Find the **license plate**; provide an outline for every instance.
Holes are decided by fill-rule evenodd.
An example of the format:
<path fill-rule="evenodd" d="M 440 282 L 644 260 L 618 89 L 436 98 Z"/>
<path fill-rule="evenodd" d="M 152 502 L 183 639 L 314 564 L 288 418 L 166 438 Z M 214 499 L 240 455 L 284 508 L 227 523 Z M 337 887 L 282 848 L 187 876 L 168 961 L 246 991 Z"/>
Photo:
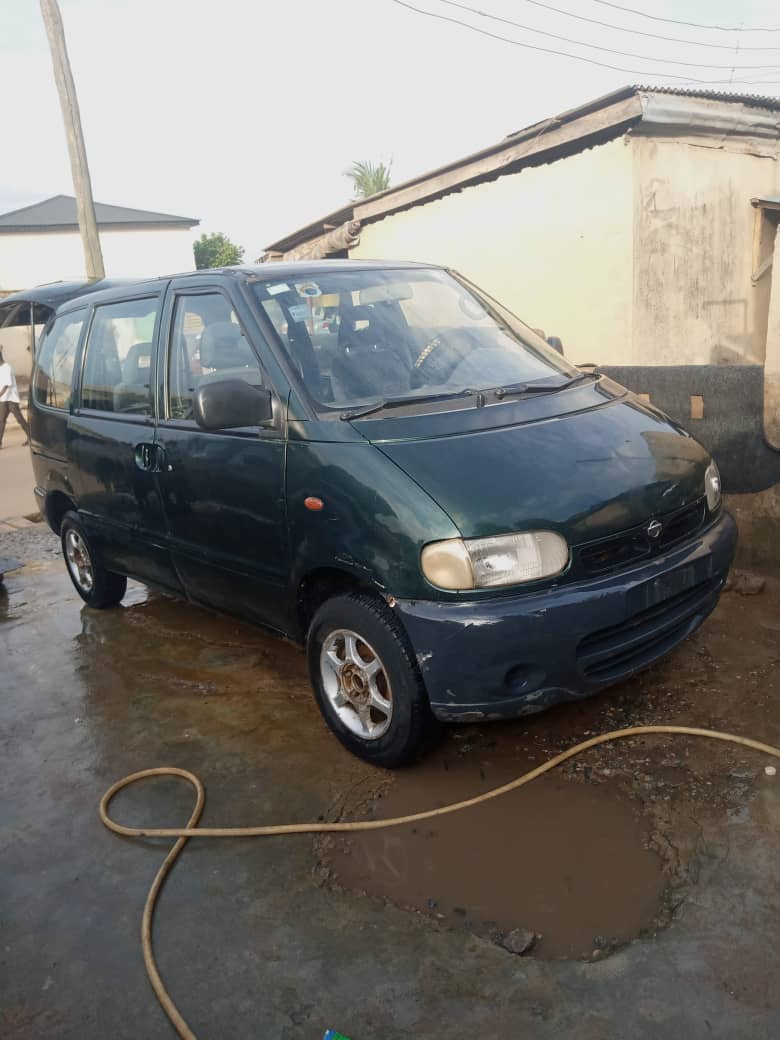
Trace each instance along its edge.
<path fill-rule="evenodd" d="M 708 556 L 684 566 L 660 575 L 635 589 L 629 594 L 630 612 L 633 613 L 650 608 L 694 587 L 712 576 L 712 558 Z"/>

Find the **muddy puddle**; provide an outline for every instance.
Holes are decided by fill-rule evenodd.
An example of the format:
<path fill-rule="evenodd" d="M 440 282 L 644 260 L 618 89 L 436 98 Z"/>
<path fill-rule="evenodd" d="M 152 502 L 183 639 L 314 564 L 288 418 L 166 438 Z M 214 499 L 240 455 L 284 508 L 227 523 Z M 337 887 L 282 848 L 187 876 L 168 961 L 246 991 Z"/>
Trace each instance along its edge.
<path fill-rule="evenodd" d="M 609 782 L 590 784 L 572 781 L 552 772 L 524 788 L 471 809 L 418 824 L 362 834 L 327 842 L 323 857 L 333 883 L 421 911 L 446 926 L 465 929 L 494 940 L 518 927 L 541 934 L 532 953 L 541 958 L 585 958 L 634 938 L 652 926 L 662 906 L 665 881 L 659 857 L 647 847 L 647 833 L 628 798 Z M 468 797 L 506 782 L 537 763 L 498 745 L 478 760 L 458 754 L 453 740 L 421 765 L 395 774 L 374 806 L 374 817 L 403 815 Z"/>

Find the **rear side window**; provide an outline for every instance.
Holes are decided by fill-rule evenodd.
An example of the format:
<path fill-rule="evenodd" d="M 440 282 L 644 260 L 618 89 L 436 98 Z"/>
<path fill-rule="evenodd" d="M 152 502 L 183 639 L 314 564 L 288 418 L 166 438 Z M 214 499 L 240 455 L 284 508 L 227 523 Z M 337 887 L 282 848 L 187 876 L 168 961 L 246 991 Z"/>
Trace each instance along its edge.
<path fill-rule="evenodd" d="M 118 414 L 148 416 L 152 414 L 153 354 L 153 335 L 159 308 L 159 297 L 148 299 L 118 301 L 96 307 L 87 342 L 81 389 L 81 404 L 83 408 Z"/>
<path fill-rule="evenodd" d="M 72 379 L 77 348 L 84 322 L 85 311 L 79 311 L 56 319 L 40 346 L 35 375 L 33 392 L 34 400 L 41 405 L 69 411 L 72 395 Z"/>

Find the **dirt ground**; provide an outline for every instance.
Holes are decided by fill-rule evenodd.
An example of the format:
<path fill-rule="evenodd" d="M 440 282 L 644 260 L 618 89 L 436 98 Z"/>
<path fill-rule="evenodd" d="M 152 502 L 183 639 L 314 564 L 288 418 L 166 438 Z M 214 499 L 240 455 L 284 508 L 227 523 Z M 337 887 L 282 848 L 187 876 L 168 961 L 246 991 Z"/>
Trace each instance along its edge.
<path fill-rule="evenodd" d="M 597 748 L 523 790 L 445 820 L 347 839 L 286 838 L 190 843 L 162 896 L 155 927 L 160 968 L 184 1014 L 200 1037 L 320 1038 L 329 1025 L 355 1040 L 490 1038 L 768 1038 L 780 1035 L 780 996 L 776 944 L 780 905 L 780 778 L 758 754 L 707 741 L 654 736 Z M 312 703 L 301 652 L 254 629 L 133 587 L 123 607 L 103 613 L 84 609 L 70 586 L 52 536 L 40 526 L 0 536 L 0 554 L 25 560 L 0 597 L 0 1037 L 164 1037 L 173 1035 L 145 979 L 140 953 L 140 914 L 147 887 L 169 842 L 120 840 L 101 827 L 96 808 L 105 787 L 128 772 L 164 763 L 197 771 L 209 789 L 203 825 L 388 816 L 441 804 L 496 786 L 589 735 L 628 725 L 671 723 L 718 728 L 780 745 L 780 582 L 736 582 L 704 627 L 661 665 L 597 697 L 518 722 L 449 729 L 440 748 L 422 764 L 391 775 L 349 757 L 329 734 Z M 124 822 L 174 825 L 186 821 L 192 797 L 186 785 L 159 780 L 118 796 L 114 812 Z M 539 935 L 529 955 L 512 954 L 502 946 L 515 928 Z"/>

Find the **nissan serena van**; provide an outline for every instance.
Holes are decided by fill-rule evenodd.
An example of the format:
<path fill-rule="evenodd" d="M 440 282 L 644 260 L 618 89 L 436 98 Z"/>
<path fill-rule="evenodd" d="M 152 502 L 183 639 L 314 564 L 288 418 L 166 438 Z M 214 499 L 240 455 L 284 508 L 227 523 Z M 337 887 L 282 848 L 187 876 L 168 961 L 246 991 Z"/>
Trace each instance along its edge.
<path fill-rule="evenodd" d="M 718 469 L 705 450 L 676 423 L 596 370 L 579 370 L 506 309 L 454 272 L 426 265 L 334 260 L 220 269 L 64 294 L 39 343 L 29 403 L 33 460 L 40 510 L 61 539 L 68 573 L 89 607 L 108 608 L 122 600 L 128 576 L 201 605 L 250 619 L 305 646 L 313 690 L 326 722 L 347 749 L 388 768 L 409 761 L 427 746 L 439 723 L 517 717 L 589 695 L 648 666 L 695 630 L 717 604 L 735 549 L 735 523 L 722 507 Z"/>

